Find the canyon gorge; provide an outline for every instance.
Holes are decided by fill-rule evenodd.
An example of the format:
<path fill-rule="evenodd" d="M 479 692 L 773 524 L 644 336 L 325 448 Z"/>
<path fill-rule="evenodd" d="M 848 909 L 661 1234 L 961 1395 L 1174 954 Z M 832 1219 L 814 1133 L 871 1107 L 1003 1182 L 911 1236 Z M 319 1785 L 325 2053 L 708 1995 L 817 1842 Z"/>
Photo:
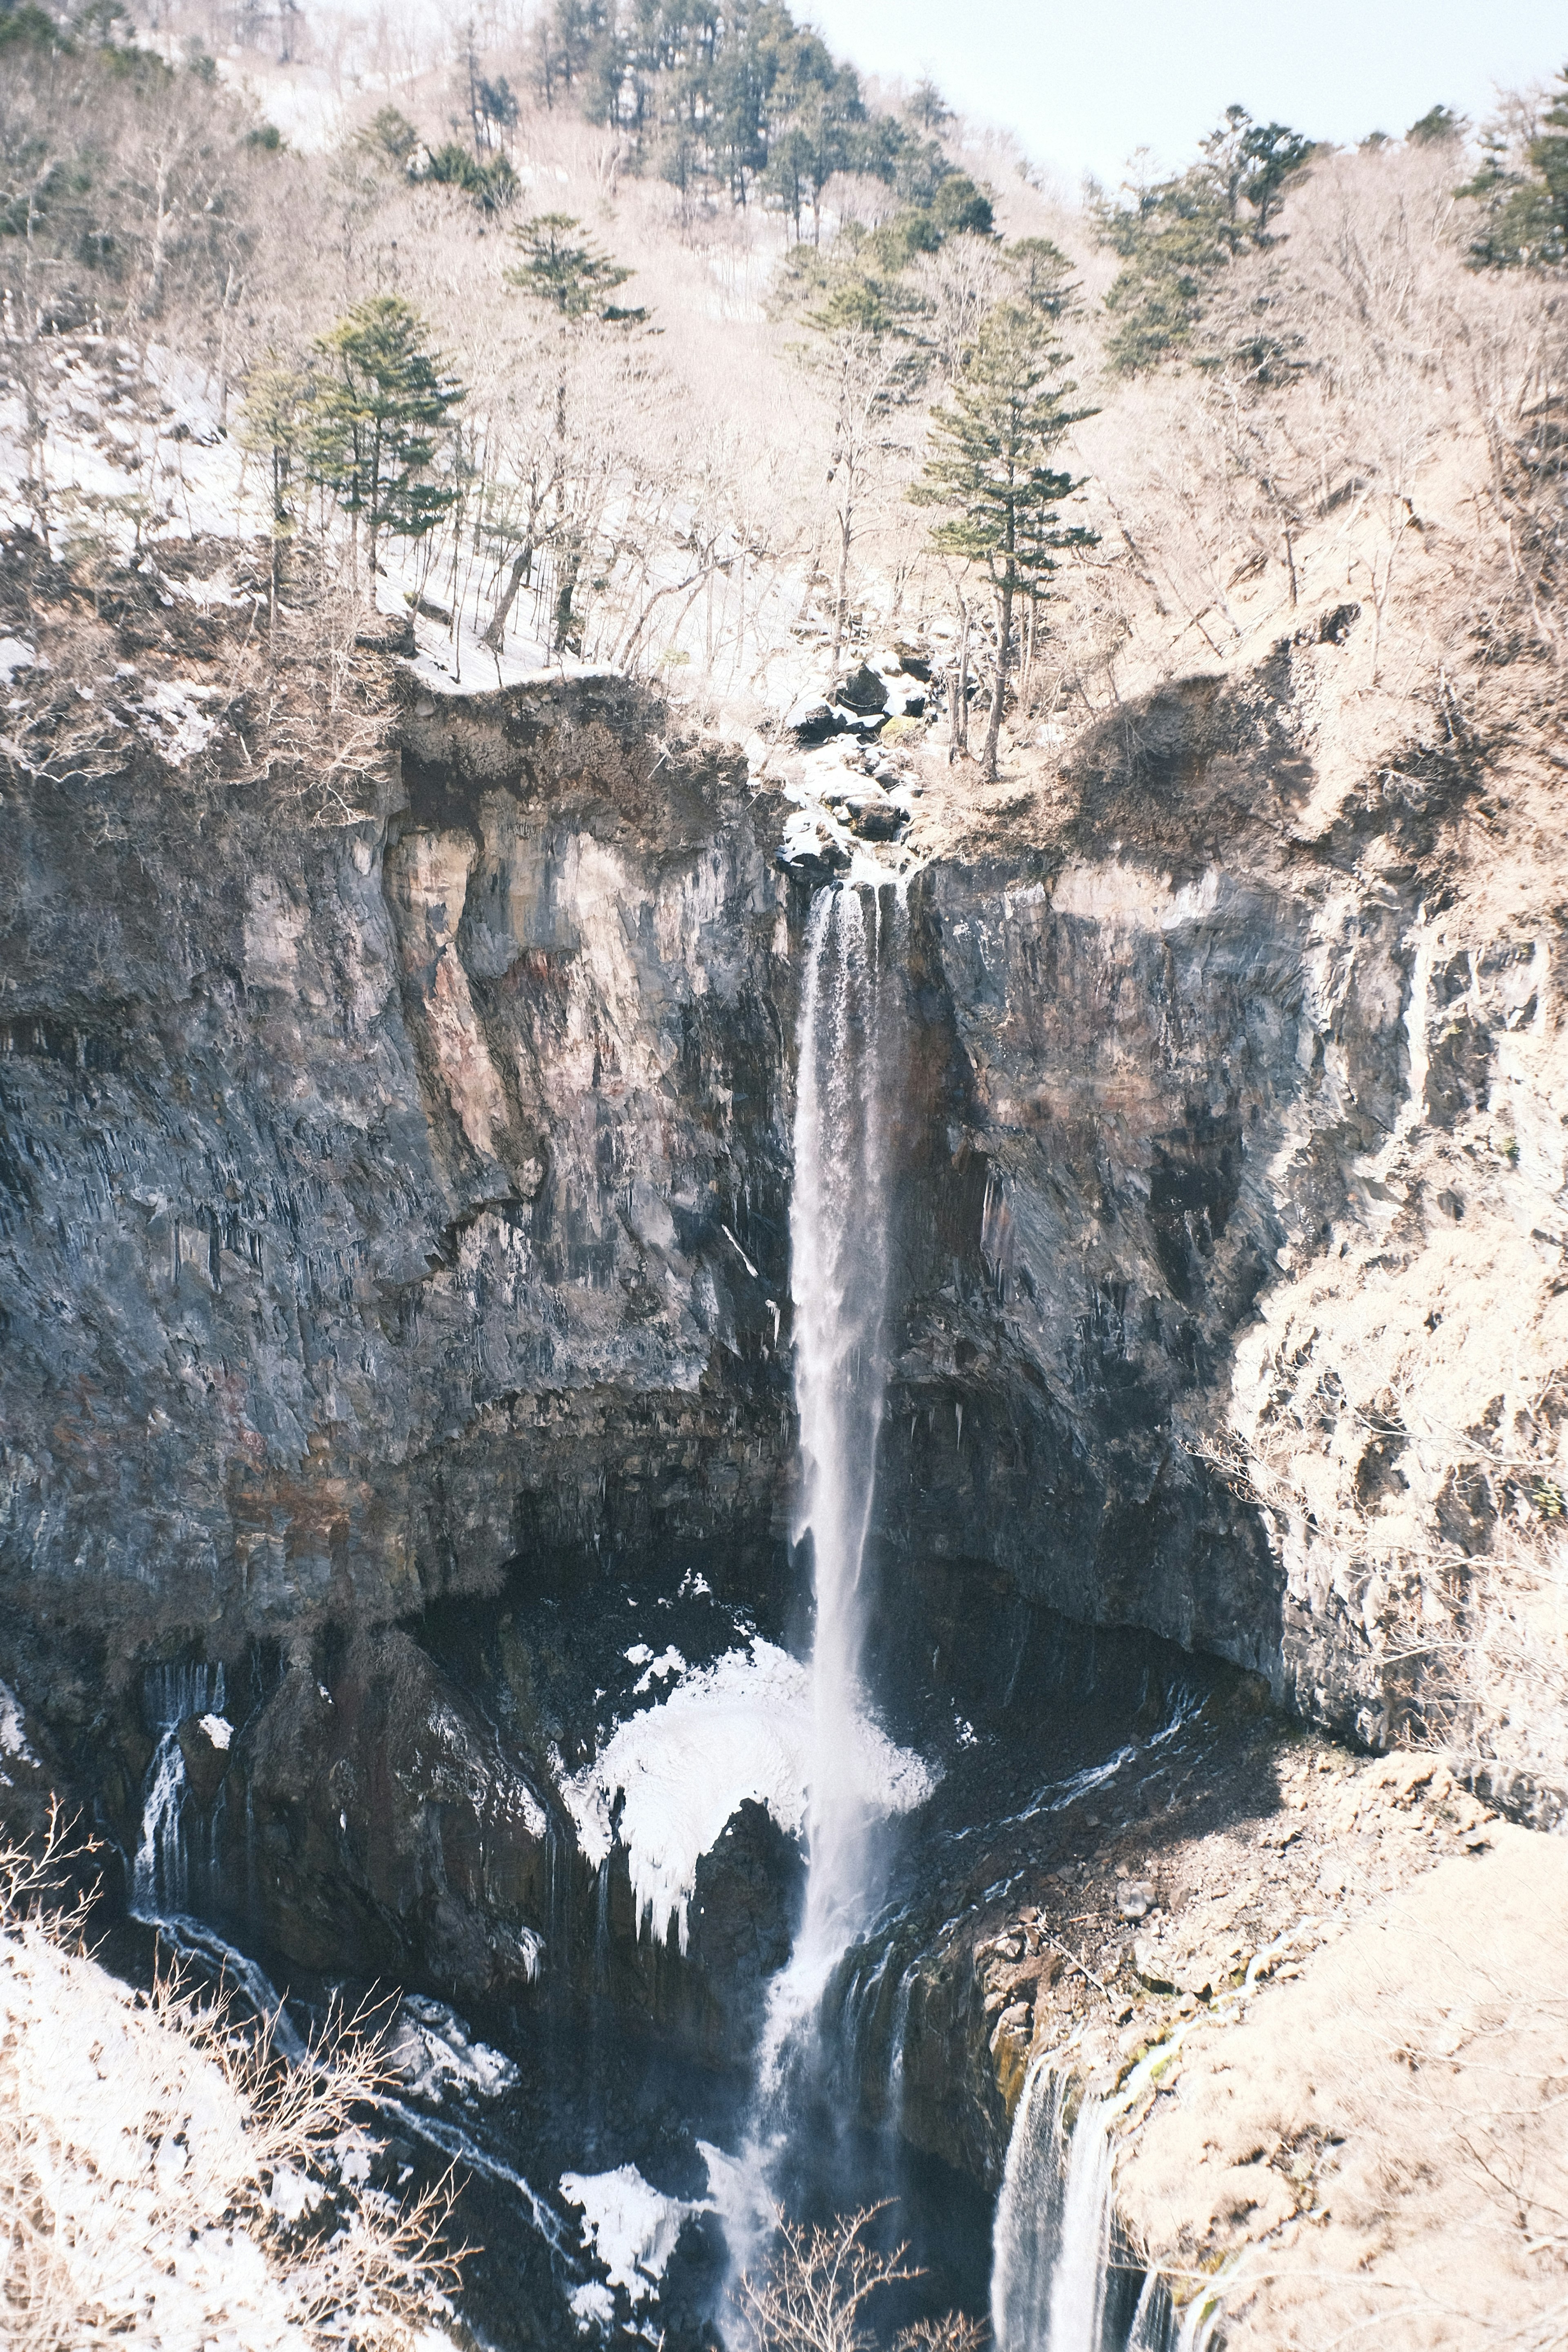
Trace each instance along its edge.
<path fill-rule="evenodd" d="M 939 2285 L 984 2303 L 988 2221 L 1032 2051 L 1183 2000 L 1181 1970 L 1091 1940 L 1181 1904 L 1228 1839 L 1232 1923 L 1300 1752 L 1378 1759 L 1430 1702 L 1372 1557 L 1380 1515 L 1471 1549 L 1551 1472 L 1515 1460 L 1558 1416 L 1527 1381 L 1563 1333 L 1552 1199 L 1562 1192 L 1560 923 L 1521 875 L 1511 908 L 1466 875 L 1501 797 L 1483 757 L 1458 740 L 1346 796 L 1313 763 L 1358 621 L 1340 609 L 1276 649 L 1264 676 L 1171 688 L 1086 742 L 1027 809 L 988 806 L 927 753 L 899 849 L 859 845 L 818 785 L 787 791 L 611 676 L 444 692 L 395 647 L 359 656 L 397 714 L 374 804 L 338 828 L 130 771 L 16 803 L 5 890 L 7 1251 L 4 1678 L 26 1729 L 11 1778 L 87 1808 L 128 1909 L 311 2003 L 333 1982 L 404 1986 L 456 2080 L 476 2027 L 525 2069 L 531 2120 L 520 2137 L 402 2109 L 405 2141 L 468 2157 L 495 2197 L 544 2162 L 597 2179 L 638 2160 L 692 2225 L 664 2293 L 672 2341 L 705 2326 L 721 2265 L 696 2148 L 728 2138 L 797 1914 L 814 1621 L 793 1369 L 803 1314 L 839 1311 L 846 1269 L 803 1302 L 790 1240 L 804 988 L 824 909 L 854 913 L 896 1058 L 860 1101 L 884 1302 L 835 1379 L 865 1395 L 862 1615 L 873 1822 L 891 1806 L 887 1894 L 829 1937 L 824 2055 L 853 2130 L 820 2168 L 874 2188 L 903 2166 Z M 1481 1820 L 1553 1826 L 1564 1801 L 1549 1770 L 1506 1767 L 1464 1696 L 1450 1692 L 1449 1811 L 1483 1867 Z M 521 2267 L 542 2342 L 614 2305 L 531 2223 Z M 827 1074 L 854 1080 L 868 1043 L 849 1004 Z M 1477 1300 L 1508 1264 L 1515 1345 Z M 1271 1937 L 1243 1919 L 1238 1982 Z M 1300 1508 L 1270 1469 L 1289 1439 Z M 1412 1381 L 1415 1305 L 1432 1340 Z"/>
<path fill-rule="evenodd" d="M 29 2352 L 144 2342 L 165 2352 L 1553 2352 L 1568 2309 L 1568 754 L 1563 751 L 1568 90 L 1519 94 L 1479 143 L 1450 108 L 1341 147 L 1229 107 L 1183 172 L 1077 202 L 926 83 L 877 94 L 786 11 L 529 7 L 394 59 L 388 22 L 282 11 L 285 55 L 208 0 L 75 16 L 0 5 L 0 2335 Z"/>

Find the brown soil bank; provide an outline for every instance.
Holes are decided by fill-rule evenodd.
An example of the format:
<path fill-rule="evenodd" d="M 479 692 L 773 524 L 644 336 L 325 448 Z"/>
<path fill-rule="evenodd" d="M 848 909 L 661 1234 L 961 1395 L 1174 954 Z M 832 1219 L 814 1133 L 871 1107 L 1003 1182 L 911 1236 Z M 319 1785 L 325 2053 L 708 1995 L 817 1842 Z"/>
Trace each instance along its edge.
<path fill-rule="evenodd" d="M 1568 2001 L 1560 1960 L 1568 1935 L 1568 1847 L 1499 1822 L 1486 1849 L 1447 1859 L 1381 1903 L 1309 1958 L 1292 1980 L 1262 1984 L 1231 2021 L 1194 2029 L 1119 2156 L 1118 2201 L 1184 2300 L 1217 2294 L 1224 2340 L 1233 2352 L 1315 2352 L 1362 2341 L 1395 2352 L 1487 2344 L 1541 2347 L 1562 2342 L 1568 2279 L 1563 2219 L 1568 2203 Z"/>

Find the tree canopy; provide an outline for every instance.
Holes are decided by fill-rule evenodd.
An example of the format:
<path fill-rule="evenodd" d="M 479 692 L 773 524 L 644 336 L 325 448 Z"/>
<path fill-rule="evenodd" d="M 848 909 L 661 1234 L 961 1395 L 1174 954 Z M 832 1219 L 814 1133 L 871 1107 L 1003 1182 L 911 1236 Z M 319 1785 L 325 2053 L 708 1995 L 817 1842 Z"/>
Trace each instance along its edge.
<path fill-rule="evenodd" d="M 1568 66 L 1558 75 L 1553 95 L 1519 158 L 1511 157 L 1508 141 L 1500 131 L 1484 139 L 1481 169 L 1459 192 L 1479 201 L 1481 216 L 1470 247 L 1472 261 L 1480 268 L 1557 268 L 1568 263 Z"/>
<path fill-rule="evenodd" d="M 464 388 L 427 347 L 426 324 L 402 297 L 383 294 L 365 299 L 315 343 L 319 365 L 311 389 L 306 464 L 308 477 L 329 490 L 357 530 L 363 520 L 373 572 L 380 532 L 411 539 L 422 537 L 445 517 L 458 496 L 453 485 L 432 478 L 449 414 L 466 396 Z"/>
<path fill-rule="evenodd" d="M 934 549 L 984 567 L 995 597 L 998 628 L 997 670 L 985 750 L 985 772 L 994 776 L 1016 600 L 1040 598 L 1062 551 L 1093 544 L 1095 534 L 1085 526 L 1062 522 L 1059 509 L 1077 484 L 1049 461 L 1067 430 L 1091 412 L 1068 404 L 1076 387 L 1060 373 L 1066 356 L 1039 310 L 1023 301 L 1000 302 L 986 317 L 948 403 L 931 416 L 926 463 L 910 495 L 915 503 L 942 510 L 930 535 Z"/>
<path fill-rule="evenodd" d="M 1257 123 L 1244 107 L 1234 103 L 1200 147 L 1201 161 L 1174 177 L 1131 188 L 1119 204 L 1094 189 L 1089 199 L 1101 240 L 1122 257 L 1124 266 L 1107 295 L 1105 305 L 1118 322 L 1108 341 L 1108 357 L 1120 373 L 1134 373 L 1181 350 L 1193 337 L 1211 282 L 1245 247 L 1267 245 L 1282 199 L 1316 152 L 1313 141 L 1279 122 Z"/>

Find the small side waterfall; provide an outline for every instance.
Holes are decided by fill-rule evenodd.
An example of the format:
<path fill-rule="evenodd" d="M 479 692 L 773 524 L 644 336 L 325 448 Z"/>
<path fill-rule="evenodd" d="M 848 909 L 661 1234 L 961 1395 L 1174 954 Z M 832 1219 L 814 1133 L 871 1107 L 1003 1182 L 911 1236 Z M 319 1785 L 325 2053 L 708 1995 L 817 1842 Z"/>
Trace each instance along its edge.
<path fill-rule="evenodd" d="M 996 2352 L 1208 2352 L 1222 2313 L 1218 2295 L 1199 2292 L 1178 2312 L 1167 2283 L 1154 2268 L 1141 2276 L 1118 2232 L 1114 2219 L 1112 2123 L 1131 2102 L 1127 2087 L 1113 2099 L 1085 2098 L 1069 2134 L 1066 2120 L 1071 2078 L 1041 2061 L 1029 2073 L 1014 2122 L 993 2231 L 992 2328 Z"/>
<path fill-rule="evenodd" d="M 1108 2111 L 1101 2102 L 1086 2099 L 1069 2137 L 1064 2124 L 1068 2079 L 1042 2063 L 1032 2071 L 1026 2084 L 1010 2140 L 994 2225 L 992 2305 L 993 2334 L 999 2352 L 1105 2352 L 1105 2326 L 1111 2215 L 1111 2153 Z"/>
<path fill-rule="evenodd" d="M 145 1778 L 140 1838 L 132 1867 L 132 1915 L 149 1923 L 191 1912 L 191 1855 L 184 1818 L 189 1790 L 179 1731 L 186 1721 L 207 1715 L 222 1716 L 225 1704 L 224 1667 L 201 1664 L 149 1667 L 144 1679 L 144 1708 L 158 1741 Z"/>

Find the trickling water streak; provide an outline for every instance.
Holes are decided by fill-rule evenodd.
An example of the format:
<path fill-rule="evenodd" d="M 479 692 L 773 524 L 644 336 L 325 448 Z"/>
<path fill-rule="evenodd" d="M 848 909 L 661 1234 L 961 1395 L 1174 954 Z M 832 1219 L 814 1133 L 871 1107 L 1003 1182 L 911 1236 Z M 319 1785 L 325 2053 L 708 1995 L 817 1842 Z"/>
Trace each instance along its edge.
<path fill-rule="evenodd" d="M 198 1959 L 216 1971 L 220 1979 L 236 1987 L 258 2018 L 272 2020 L 272 2044 L 277 2053 L 292 2063 L 305 2063 L 310 2056 L 308 2045 L 294 2025 L 278 1990 L 260 1966 L 216 1930 L 194 1916 L 173 1912 L 157 1915 L 156 1924 L 163 1937 L 184 1957 Z"/>
<path fill-rule="evenodd" d="M 408 2105 L 405 2101 L 384 2094 L 375 2094 L 369 2102 L 380 2111 L 395 2117 L 405 2129 L 463 2165 L 515 2191 L 528 2210 L 531 2223 L 576 2273 L 580 2269 L 566 2242 L 566 2227 L 521 2174 L 481 2147 L 470 2134 L 449 2120 L 432 2117 Z"/>
<path fill-rule="evenodd" d="M 919 1960 L 911 1961 L 901 1974 L 896 1992 L 892 2017 L 887 2110 L 888 2127 L 896 2135 L 902 2135 L 906 2071 L 906 2045 L 911 1993 L 919 1968 Z"/>
<path fill-rule="evenodd" d="M 1128 2352 L 1176 2352 L 1180 2342 L 1179 2326 L 1168 2287 L 1156 2271 L 1150 2271 L 1145 2277 L 1128 2341 Z"/>

